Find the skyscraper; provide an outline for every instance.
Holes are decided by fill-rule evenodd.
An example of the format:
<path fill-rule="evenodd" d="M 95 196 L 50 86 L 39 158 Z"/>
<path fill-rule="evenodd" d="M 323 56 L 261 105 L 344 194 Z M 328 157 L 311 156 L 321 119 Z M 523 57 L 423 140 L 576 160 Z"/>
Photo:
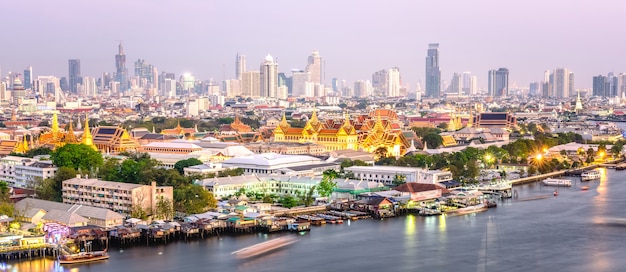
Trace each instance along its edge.
<path fill-rule="evenodd" d="M 499 97 L 508 95 L 509 70 L 505 68 L 500 68 L 497 70 L 490 70 L 488 73 L 488 96 Z"/>
<path fill-rule="evenodd" d="M 115 57 L 116 70 L 115 81 L 119 82 L 120 84 L 120 92 L 124 92 L 128 90 L 128 72 L 125 64 L 126 62 L 126 57 L 124 53 L 122 44 L 121 41 L 118 47 L 118 53 Z"/>
<path fill-rule="evenodd" d="M 246 71 L 241 74 L 242 77 L 241 82 L 241 92 L 243 96 L 260 97 L 260 71 Z"/>
<path fill-rule="evenodd" d="M 374 92 L 378 95 L 384 95 L 388 88 L 388 80 L 389 82 L 388 70 L 382 70 L 375 72 L 372 76 L 372 86 L 374 90 Z"/>
<path fill-rule="evenodd" d="M 237 52 L 236 59 L 236 69 L 235 73 L 236 79 L 241 80 L 242 74 L 242 73 L 247 71 L 246 66 L 246 57 L 245 55 L 241 55 L 238 53 Z"/>
<path fill-rule="evenodd" d="M 426 63 L 426 77 L 425 81 L 426 85 L 425 91 L 426 89 L 425 97 L 438 98 L 440 97 L 441 71 L 439 65 L 439 53 L 438 49 L 439 45 L 438 43 L 429 44 L 427 52 Z"/>
<path fill-rule="evenodd" d="M 600 96 L 604 97 L 608 96 L 607 87 L 607 79 L 604 75 L 593 76 L 593 96 Z"/>
<path fill-rule="evenodd" d="M 314 83 L 321 84 L 322 84 L 322 67 L 321 58 L 319 55 L 318 51 L 314 50 L 311 55 L 311 56 L 308 57 L 308 63 L 306 69 L 306 71 L 310 73 L 310 81 Z"/>
<path fill-rule="evenodd" d="M 388 77 L 388 86 L 386 94 L 387 97 L 396 97 L 400 96 L 401 81 L 399 68 L 395 67 L 394 67 L 390 69 L 389 68 Z"/>
<path fill-rule="evenodd" d="M 78 93 L 78 87 L 77 89 L 78 84 L 81 84 L 81 77 L 80 60 L 78 59 L 71 59 L 68 61 L 69 73 L 69 91 L 74 94 Z"/>
<path fill-rule="evenodd" d="M 32 89 L 33 78 L 32 67 L 28 66 L 24 71 L 24 80 L 23 85 L 25 89 Z"/>
<path fill-rule="evenodd" d="M 554 80 L 553 78 L 554 84 L 554 93 L 556 98 L 562 98 L 569 97 L 570 95 L 571 90 L 569 90 L 569 76 L 570 74 L 566 68 L 557 68 L 554 72 Z"/>
<path fill-rule="evenodd" d="M 307 85 L 307 83 L 310 83 L 310 73 L 306 72 L 302 70 L 296 70 L 292 70 L 292 96 L 297 97 L 303 97 L 310 96 L 313 90 L 309 90 L 310 86 Z"/>
<path fill-rule="evenodd" d="M 277 63 L 274 62 L 274 58 L 268 54 L 263 62 L 260 67 L 260 96 L 262 97 L 273 98 L 277 97 L 278 77 L 278 70 Z"/>

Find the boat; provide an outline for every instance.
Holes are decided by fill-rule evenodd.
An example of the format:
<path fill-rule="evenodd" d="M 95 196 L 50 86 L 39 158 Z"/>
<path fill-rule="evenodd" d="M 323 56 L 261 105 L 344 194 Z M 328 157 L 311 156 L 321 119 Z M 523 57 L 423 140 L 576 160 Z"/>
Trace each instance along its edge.
<path fill-rule="evenodd" d="M 462 208 L 461 208 L 454 210 L 446 211 L 447 216 L 448 215 L 463 215 L 473 213 L 480 212 L 488 210 L 488 208 L 487 204 L 482 203 L 484 204 L 479 204 Z"/>
<path fill-rule="evenodd" d="M 565 179 L 547 178 L 542 181 L 543 184 L 547 186 L 562 186 L 567 187 L 571 186 L 571 180 Z"/>
<path fill-rule="evenodd" d="M 585 186 L 581 186 L 581 190 L 585 191 L 589 189 L 590 187 L 586 185 Z"/>
<path fill-rule="evenodd" d="M 626 162 L 622 162 L 622 163 L 617 164 L 615 168 L 617 170 L 625 170 L 626 168 Z"/>
<path fill-rule="evenodd" d="M 233 255 L 239 259 L 244 259 L 253 257 L 258 256 L 262 254 L 282 248 L 294 243 L 298 240 L 292 237 L 280 237 L 275 239 L 249 246 L 231 253 Z"/>
<path fill-rule="evenodd" d="M 108 259 L 110 257 L 106 251 L 96 251 L 92 252 L 82 252 L 74 254 L 59 255 L 59 264 L 75 264 L 91 262 L 99 261 Z"/>
<path fill-rule="evenodd" d="M 590 170 L 583 172 L 581 175 L 581 180 L 584 181 L 589 181 L 599 179 L 601 176 L 600 172 L 597 170 Z"/>

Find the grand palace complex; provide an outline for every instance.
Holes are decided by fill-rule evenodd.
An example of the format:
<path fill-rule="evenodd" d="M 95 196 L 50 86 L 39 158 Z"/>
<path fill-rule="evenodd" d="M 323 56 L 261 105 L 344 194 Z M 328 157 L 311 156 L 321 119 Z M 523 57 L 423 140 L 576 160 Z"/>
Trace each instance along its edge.
<path fill-rule="evenodd" d="M 51 128 L 37 135 L 30 133 L 29 142 L 26 136 L 15 137 L 11 141 L 2 140 L 7 143 L 6 151 L 25 152 L 31 148 L 45 146 L 53 149 L 68 144 L 85 144 L 104 153 L 114 154 L 126 151 L 142 151 L 147 144 L 155 142 L 167 142 L 184 139 L 190 140 L 208 138 L 212 141 L 255 146 L 265 145 L 266 149 L 253 150 L 257 152 L 274 152 L 278 150 L 293 154 L 302 153 L 316 154 L 342 150 L 364 151 L 369 153 L 385 151 L 387 155 L 400 156 L 413 149 L 415 143 L 422 143 L 413 131 L 403 129 L 404 125 L 393 110 L 377 109 L 369 113 L 352 116 L 344 113 L 344 118 L 320 120 L 314 109 L 303 128 L 291 127 L 284 112 L 280 122 L 273 123 L 268 121 L 266 126 L 254 130 L 244 123 L 236 116 L 232 123 L 220 127 L 218 131 L 210 132 L 199 132 L 197 128 L 184 128 L 179 125 L 170 129 L 163 129 L 159 134 L 139 127 L 130 132 L 120 126 L 98 126 L 90 128 L 88 120 L 85 116 L 83 131 L 75 131 L 71 121 L 67 126 L 67 130 L 61 129 L 55 112 L 52 119 Z M 176 147 L 162 149 L 166 152 L 179 153 Z M 285 151 L 284 150 L 298 148 L 305 151 Z M 301 146 L 307 146 L 305 150 Z"/>

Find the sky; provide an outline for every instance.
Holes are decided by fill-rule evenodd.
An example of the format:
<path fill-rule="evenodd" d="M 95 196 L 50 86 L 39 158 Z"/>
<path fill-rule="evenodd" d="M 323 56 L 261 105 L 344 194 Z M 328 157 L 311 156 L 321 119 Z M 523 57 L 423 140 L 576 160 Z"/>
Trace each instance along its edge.
<path fill-rule="evenodd" d="M 311 51 L 318 50 L 325 64 L 324 81 L 328 85 L 334 77 L 351 82 L 361 79 L 370 80 L 375 71 L 396 67 L 400 68 L 403 83 L 414 89 L 416 84 L 424 81 L 425 57 L 429 43 L 439 43 L 442 79 L 449 82 L 454 72 L 471 72 L 478 77 L 478 88 L 486 88 L 487 70 L 505 67 L 510 70 L 510 85 L 527 87 L 529 83 L 542 80 L 544 71 L 564 67 L 575 73 L 576 88 L 591 88 L 593 75 L 626 72 L 626 38 L 623 33 L 626 22 L 626 1 L 622 0 L 455 0 L 409 0 L 405 1 L 333 0 L 298 1 L 288 0 L 263 1 L 253 0 L 228 1 L 208 0 L 118 0 L 96 1 L 72 0 L 23 0 L 4 5 L 0 20 L 1 29 L 0 64 L 2 77 L 10 71 L 20 72 L 32 65 L 34 76 L 45 75 L 68 76 L 68 59 L 81 59 L 81 75 L 98 77 L 104 72 L 114 72 L 118 41 L 123 41 L 129 75 L 134 75 L 133 64 L 139 57 L 156 66 L 160 72 L 191 73 L 198 79 L 213 79 L 219 81 L 234 77 L 235 57 L 238 52 L 247 56 L 247 70 L 257 70 L 268 53 L 277 59 L 280 71 L 288 72 L 292 69 L 304 69 Z"/>

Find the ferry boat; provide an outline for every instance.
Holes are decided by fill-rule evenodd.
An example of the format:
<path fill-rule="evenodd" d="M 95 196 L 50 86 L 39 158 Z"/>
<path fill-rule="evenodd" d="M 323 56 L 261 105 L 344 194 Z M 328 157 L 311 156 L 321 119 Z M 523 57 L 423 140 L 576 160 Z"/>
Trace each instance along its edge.
<path fill-rule="evenodd" d="M 260 243 L 235 251 L 230 254 L 235 255 L 237 259 L 242 259 L 254 257 L 272 251 L 285 247 L 296 242 L 298 239 L 291 237 L 281 237 Z"/>
<path fill-rule="evenodd" d="M 569 187 L 573 184 L 571 184 L 571 180 L 565 179 L 547 178 L 542 181 L 543 184 L 547 186 L 558 186 Z"/>
<path fill-rule="evenodd" d="M 581 180 L 584 181 L 589 181 L 593 180 L 600 179 L 601 175 L 599 171 L 597 170 L 590 170 L 583 172 L 581 175 Z"/>
<path fill-rule="evenodd" d="M 92 252 L 82 252 L 75 254 L 59 255 L 59 264 L 76 264 L 90 262 L 105 260 L 109 258 L 108 252 L 104 251 L 96 251 Z"/>

